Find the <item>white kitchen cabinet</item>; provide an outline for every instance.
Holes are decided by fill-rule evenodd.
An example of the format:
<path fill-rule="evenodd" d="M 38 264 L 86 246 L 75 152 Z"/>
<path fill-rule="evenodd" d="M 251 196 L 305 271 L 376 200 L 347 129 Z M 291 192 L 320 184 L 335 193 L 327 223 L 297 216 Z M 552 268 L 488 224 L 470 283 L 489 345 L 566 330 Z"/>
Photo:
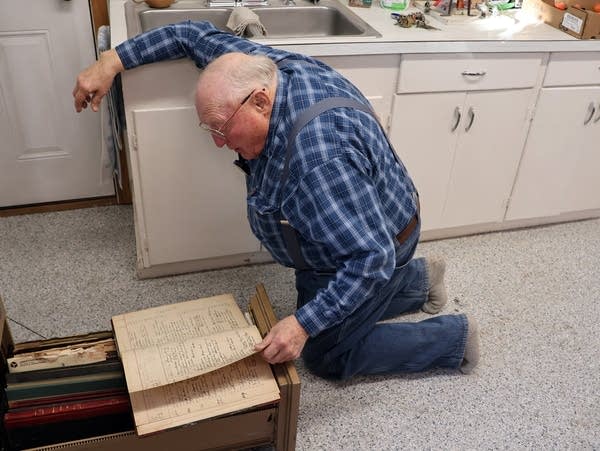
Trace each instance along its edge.
<path fill-rule="evenodd" d="M 511 220 L 547 217 L 600 208 L 600 102 L 600 53 L 596 52 L 588 55 L 554 55 L 550 61 L 536 107 L 534 117 L 506 217 Z"/>
<path fill-rule="evenodd" d="M 129 163 L 133 198 L 137 254 L 137 268 L 139 277 L 150 277 L 267 261 L 271 258 L 252 234 L 246 216 L 246 192 L 244 175 L 232 163 L 238 155 L 226 148 L 217 148 L 208 134 L 200 129 L 193 101 L 198 70 L 190 60 L 177 60 L 140 67 L 123 73 L 123 91 L 127 122 Z"/>
<path fill-rule="evenodd" d="M 370 102 L 382 125 L 387 128 L 391 112 L 393 97 L 397 80 L 400 60 L 400 55 L 363 55 L 359 56 L 340 56 L 320 57 L 319 59 L 332 67 L 358 87 Z"/>
<path fill-rule="evenodd" d="M 582 103 L 588 107 L 583 107 L 585 119 L 581 120 L 582 112 L 580 108 L 579 112 L 580 124 L 583 129 L 579 137 L 580 141 L 575 148 L 575 169 L 567 190 L 567 203 L 564 211 L 578 211 L 600 209 L 600 87 L 583 90 L 582 95 L 589 95 Z"/>
<path fill-rule="evenodd" d="M 421 208 L 422 230 L 429 230 L 439 228 L 441 223 L 441 216 L 444 206 L 458 135 L 457 129 L 458 113 L 463 107 L 466 95 L 461 92 L 445 93 L 404 94 L 395 96 L 390 138 L 398 155 L 407 168 L 419 192 Z"/>
<path fill-rule="evenodd" d="M 402 60 L 398 88 L 400 93 L 395 96 L 390 135 L 397 152 L 406 165 L 420 193 L 422 209 L 422 230 L 430 230 L 502 221 L 517 170 L 527 130 L 529 109 L 534 97 L 534 86 L 541 67 L 541 56 L 533 54 L 501 55 L 476 55 L 455 57 L 440 55 L 411 55 Z M 519 77 L 514 72 L 518 67 L 520 71 Z"/>
<path fill-rule="evenodd" d="M 499 222 L 503 220 L 516 174 L 523 146 L 527 123 L 528 108 L 532 95 L 532 89 L 518 89 L 488 92 L 486 91 L 467 93 L 463 110 L 463 119 L 459 128 L 459 137 L 447 192 L 446 200 L 442 214 L 442 227 L 453 227 L 473 224 Z"/>
<path fill-rule="evenodd" d="M 144 277 L 259 262 L 271 259 L 251 233 L 246 216 L 246 192 L 244 176 L 232 163 L 237 155 L 227 148 L 217 149 L 210 136 L 199 128 L 193 101 L 193 89 L 199 71 L 188 61 L 174 61 L 136 69 L 123 75 L 124 93 L 128 125 L 130 163 L 135 210 L 136 237 L 138 254 L 138 274 Z M 363 58 L 338 57 L 322 58 L 356 84 L 370 100 L 383 123 L 387 123 L 398 73 L 399 56 L 367 56 Z"/>
<path fill-rule="evenodd" d="M 435 54 L 328 56 L 320 58 L 352 81 L 371 101 L 395 148 L 417 185 L 421 198 L 422 229 L 440 237 L 550 222 L 562 212 L 589 210 L 588 218 L 600 209 L 600 151 L 600 79 L 600 51 L 578 55 L 560 54 L 544 64 L 549 55 L 533 53 L 503 54 Z M 171 61 L 129 71 L 123 77 L 138 252 L 138 269 L 141 276 L 161 275 L 266 261 L 270 258 L 250 232 L 245 213 L 244 177 L 231 164 L 236 155 L 229 150 L 219 149 L 199 130 L 193 104 L 193 89 L 199 71 L 188 61 Z"/>
<path fill-rule="evenodd" d="M 195 108 L 191 107 L 138 110 L 133 110 L 134 130 L 136 141 L 134 151 L 137 155 L 136 186 L 143 206 L 142 255 L 144 267 L 150 267 L 162 264 L 256 252 L 260 249 L 259 243 L 250 231 L 246 218 L 244 175 L 232 165 L 233 153 L 228 150 L 216 148 L 209 135 L 199 128 Z"/>

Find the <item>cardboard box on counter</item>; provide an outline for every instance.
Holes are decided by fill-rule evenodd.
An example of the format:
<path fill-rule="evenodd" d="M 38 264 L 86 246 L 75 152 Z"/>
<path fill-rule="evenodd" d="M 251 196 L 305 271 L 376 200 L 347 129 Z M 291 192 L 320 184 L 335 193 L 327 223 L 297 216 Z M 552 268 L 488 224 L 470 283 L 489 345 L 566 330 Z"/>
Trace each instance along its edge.
<path fill-rule="evenodd" d="M 524 0 L 522 9 L 536 18 L 577 38 L 582 39 L 600 39 L 600 14 L 593 11 L 594 6 L 599 0 L 562 0 L 568 7 L 565 11 L 555 7 L 555 0 Z"/>

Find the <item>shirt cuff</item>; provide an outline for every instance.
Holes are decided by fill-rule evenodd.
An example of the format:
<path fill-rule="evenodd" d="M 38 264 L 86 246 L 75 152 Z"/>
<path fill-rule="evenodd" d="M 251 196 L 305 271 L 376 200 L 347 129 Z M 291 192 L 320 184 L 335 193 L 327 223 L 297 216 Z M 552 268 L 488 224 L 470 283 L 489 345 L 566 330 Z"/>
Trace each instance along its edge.
<path fill-rule="evenodd" d="M 309 307 L 309 304 L 306 305 L 297 310 L 295 314 L 296 319 L 309 335 L 310 337 L 314 337 L 320 333 L 326 328 L 316 312 Z"/>
<path fill-rule="evenodd" d="M 138 57 L 137 59 L 135 44 L 130 40 L 122 43 L 116 46 L 115 49 L 125 69 L 130 69 L 139 66 L 141 63 Z"/>

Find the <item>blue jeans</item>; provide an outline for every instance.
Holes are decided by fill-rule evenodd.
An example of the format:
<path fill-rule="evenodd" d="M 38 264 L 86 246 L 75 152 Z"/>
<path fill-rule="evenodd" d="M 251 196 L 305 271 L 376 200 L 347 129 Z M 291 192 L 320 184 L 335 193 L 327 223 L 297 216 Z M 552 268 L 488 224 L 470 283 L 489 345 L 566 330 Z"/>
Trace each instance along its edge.
<path fill-rule="evenodd" d="M 388 374 L 423 371 L 435 367 L 458 368 L 463 360 L 467 333 L 467 321 L 465 315 L 441 315 L 416 323 L 378 323 L 383 320 L 392 318 L 404 313 L 418 310 L 427 301 L 429 281 L 424 258 L 413 259 L 419 233 L 419 227 L 397 251 L 397 266 L 390 281 L 341 323 L 326 330 L 306 342 L 302 355 L 308 369 L 319 376 L 330 379 L 347 379 L 357 375 Z M 320 289 L 325 289 L 336 274 L 310 270 L 296 271 L 296 286 L 298 293 L 297 307 L 299 308 L 312 300 Z"/>

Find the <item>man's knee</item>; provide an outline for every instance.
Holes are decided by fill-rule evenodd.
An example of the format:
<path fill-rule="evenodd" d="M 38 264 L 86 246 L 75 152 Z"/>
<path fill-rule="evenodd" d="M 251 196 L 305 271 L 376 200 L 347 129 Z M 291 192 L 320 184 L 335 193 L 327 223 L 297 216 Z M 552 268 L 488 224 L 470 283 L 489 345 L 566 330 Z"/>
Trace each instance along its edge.
<path fill-rule="evenodd" d="M 342 376 L 339 371 L 335 369 L 333 365 L 324 363 L 323 361 L 317 361 L 304 359 L 305 366 L 310 372 L 316 376 L 326 379 L 331 380 L 342 380 Z"/>
<path fill-rule="evenodd" d="M 347 363 L 353 351 L 344 351 L 340 342 L 340 325 L 323 332 L 315 337 L 311 337 L 306 343 L 302 353 L 302 357 L 306 367 L 311 373 L 319 377 L 332 380 L 344 380 L 353 376 L 349 371 Z"/>
<path fill-rule="evenodd" d="M 340 381 L 348 379 L 353 376 L 347 370 L 347 366 L 345 363 L 346 359 L 344 355 L 332 358 L 325 355 L 310 357 L 303 354 L 303 360 L 306 367 L 311 373 L 319 377 L 330 380 L 335 380 Z"/>

